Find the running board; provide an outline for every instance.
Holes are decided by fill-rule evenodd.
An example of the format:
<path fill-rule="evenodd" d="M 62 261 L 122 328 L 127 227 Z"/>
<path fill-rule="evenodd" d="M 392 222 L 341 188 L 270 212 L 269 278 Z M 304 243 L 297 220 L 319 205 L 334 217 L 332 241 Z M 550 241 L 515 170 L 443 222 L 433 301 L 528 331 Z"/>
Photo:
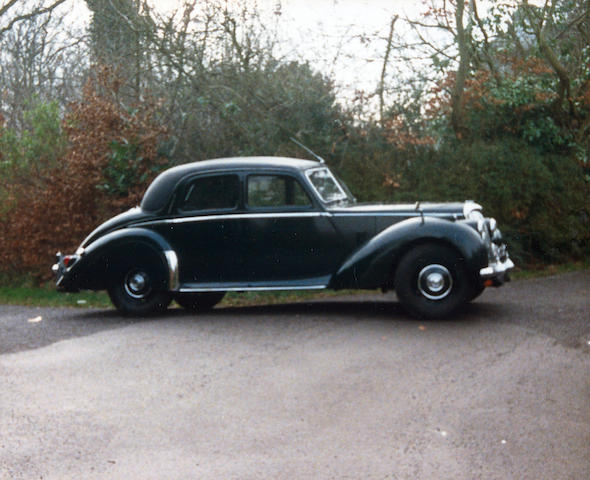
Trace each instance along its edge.
<path fill-rule="evenodd" d="M 177 291 L 181 293 L 194 293 L 203 292 L 226 291 L 234 291 L 238 292 L 245 291 L 270 291 L 293 290 L 320 290 L 328 288 L 328 281 L 324 283 L 316 283 L 290 282 L 284 284 L 274 283 L 272 284 L 257 282 L 242 283 L 234 282 L 223 283 L 219 282 L 203 284 L 181 284 Z"/>

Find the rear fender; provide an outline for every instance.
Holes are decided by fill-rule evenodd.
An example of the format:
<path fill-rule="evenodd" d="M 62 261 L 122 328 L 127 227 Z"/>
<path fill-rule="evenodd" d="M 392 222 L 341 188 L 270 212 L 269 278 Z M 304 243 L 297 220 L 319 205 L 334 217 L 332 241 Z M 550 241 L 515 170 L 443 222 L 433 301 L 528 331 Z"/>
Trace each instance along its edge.
<path fill-rule="evenodd" d="M 168 242 L 160 235 L 150 230 L 139 228 L 127 228 L 111 232 L 99 238 L 84 249 L 79 259 L 68 273 L 69 283 L 74 284 L 78 288 L 105 289 L 113 273 L 121 264 L 141 256 L 147 256 L 159 259 L 159 265 L 155 265 L 161 275 L 162 288 L 173 291 L 178 289 L 179 285 L 178 272 L 178 260 L 176 254 Z"/>
<path fill-rule="evenodd" d="M 460 253 L 470 275 L 487 265 L 487 255 L 485 246 L 477 232 L 472 228 L 465 224 L 432 217 L 415 217 L 398 223 L 381 232 L 354 252 L 342 265 L 335 275 L 331 279 L 330 288 L 338 289 L 347 288 L 377 288 L 390 284 L 395 268 L 401 257 L 414 245 L 427 241 L 437 242 L 451 246 Z"/>

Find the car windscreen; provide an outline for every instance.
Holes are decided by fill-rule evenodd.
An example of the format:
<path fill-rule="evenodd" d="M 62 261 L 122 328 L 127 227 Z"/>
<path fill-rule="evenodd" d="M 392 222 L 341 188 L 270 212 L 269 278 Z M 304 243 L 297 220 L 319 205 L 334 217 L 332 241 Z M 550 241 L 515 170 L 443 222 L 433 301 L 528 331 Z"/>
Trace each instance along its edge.
<path fill-rule="evenodd" d="M 339 183 L 329 169 L 323 167 L 321 168 L 315 168 L 306 171 L 306 174 L 312 185 L 322 200 L 327 203 L 339 202 L 350 200 L 344 188 Z"/>

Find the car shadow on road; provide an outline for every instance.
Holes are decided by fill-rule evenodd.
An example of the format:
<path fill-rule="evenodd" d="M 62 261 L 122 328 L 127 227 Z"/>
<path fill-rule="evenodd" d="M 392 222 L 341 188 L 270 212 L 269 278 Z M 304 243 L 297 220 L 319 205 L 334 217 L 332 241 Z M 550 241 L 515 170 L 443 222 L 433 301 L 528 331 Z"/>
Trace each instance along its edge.
<path fill-rule="evenodd" d="M 174 304 L 164 313 L 142 317 L 131 317 L 123 316 L 114 309 L 98 310 L 78 310 L 73 314 L 61 318 L 60 321 L 91 321 L 95 328 L 110 328 L 127 326 L 144 322 L 192 318 L 196 321 L 206 318 L 210 319 L 231 317 L 237 319 L 268 317 L 306 317 L 351 320 L 369 320 L 405 322 L 418 322 L 428 320 L 413 317 L 404 310 L 400 303 L 394 300 L 358 299 L 327 299 L 297 302 L 240 306 L 220 305 L 211 310 L 201 312 L 184 310 Z M 480 301 L 468 304 L 450 317 L 436 320 L 442 322 L 471 322 L 484 319 L 497 319 L 503 315 L 503 310 L 494 304 Z"/>
<path fill-rule="evenodd" d="M 426 320 L 410 316 L 397 301 L 365 299 L 359 300 L 328 300 L 247 306 L 230 306 L 222 305 L 206 312 L 192 312 L 177 308 L 170 309 L 165 316 L 181 318 L 194 317 L 197 321 L 198 317 L 223 318 L 230 316 L 235 318 L 266 317 L 299 317 L 303 316 L 317 318 L 349 320 L 403 322 L 421 322 Z M 443 322 L 470 322 L 481 319 L 489 314 L 494 315 L 492 304 L 468 304 L 451 317 L 437 320 Z"/>

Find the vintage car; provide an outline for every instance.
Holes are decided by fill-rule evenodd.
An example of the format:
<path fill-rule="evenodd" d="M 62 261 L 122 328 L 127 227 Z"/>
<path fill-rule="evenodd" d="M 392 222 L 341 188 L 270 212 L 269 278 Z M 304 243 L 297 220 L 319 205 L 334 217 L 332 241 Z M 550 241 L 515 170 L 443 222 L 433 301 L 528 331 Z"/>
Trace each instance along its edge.
<path fill-rule="evenodd" d="M 59 256 L 53 270 L 57 277 L 57 289 L 66 292 L 106 289 L 115 307 L 124 314 L 144 315 L 166 309 L 172 299 L 184 308 L 198 310 L 211 308 L 229 291 L 323 289 L 394 289 L 400 302 L 411 314 L 421 317 L 441 317 L 449 315 L 481 293 L 486 286 L 498 286 L 504 283 L 513 267 L 495 220 L 482 215 L 481 206 L 471 201 L 452 203 L 419 203 L 408 205 L 359 204 L 340 180 L 320 161 L 272 157 L 245 157 L 201 161 L 175 167 L 161 173 L 148 188 L 140 205 L 103 223 L 84 240 L 75 254 Z"/>

